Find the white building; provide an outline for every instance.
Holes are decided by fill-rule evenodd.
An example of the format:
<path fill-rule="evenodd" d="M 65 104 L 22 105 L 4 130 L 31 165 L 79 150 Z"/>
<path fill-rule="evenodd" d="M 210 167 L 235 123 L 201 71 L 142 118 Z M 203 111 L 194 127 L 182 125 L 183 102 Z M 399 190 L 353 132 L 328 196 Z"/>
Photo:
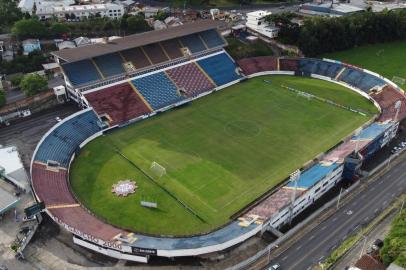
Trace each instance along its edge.
<path fill-rule="evenodd" d="M 246 14 L 247 18 L 246 25 L 248 29 L 269 38 L 273 38 L 277 37 L 278 33 L 278 28 L 271 24 L 266 21 L 265 22 L 265 17 L 272 14 L 273 13 L 266 11 L 261 10 L 252 12 Z"/>
<path fill-rule="evenodd" d="M 22 12 L 26 12 L 30 14 L 34 14 L 34 6 L 36 10 L 36 11 L 42 13 L 46 12 L 46 10 L 51 10 L 55 7 L 61 6 L 67 6 L 74 5 L 76 1 L 72 0 L 21 0 L 18 5 Z"/>
<path fill-rule="evenodd" d="M 71 16 L 73 14 L 75 18 L 87 18 L 92 15 L 94 16 L 98 14 L 102 17 L 116 18 L 120 18 L 124 13 L 124 8 L 122 5 L 111 3 L 104 4 L 79 5 L 67 6 L 60 6 L 48 7 L 44 9 L 37 9 L 36 14 L 40 19 L 46 19 L 55 16 L 60 19 L 65 19 L 67 14 Z"/>

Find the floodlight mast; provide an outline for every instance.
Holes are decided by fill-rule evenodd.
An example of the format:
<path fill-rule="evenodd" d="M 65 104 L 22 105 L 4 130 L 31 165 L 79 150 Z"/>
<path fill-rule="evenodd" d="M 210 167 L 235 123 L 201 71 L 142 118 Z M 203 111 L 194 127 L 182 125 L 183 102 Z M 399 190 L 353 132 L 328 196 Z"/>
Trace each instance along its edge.
<path fill-rule="evenodd" d="M 290 224 L 293 219 L 293 217 L 294 203 L 296 199 L 297 187 L 297 182 L 300 178 L 301 173 L 299 168 L 292 173 L 290 175 L 290 182 L 294 182 L 294 188 L 291 199 L 290 214 L 289 222 Z"/>
<path fill-rule="evenodd" d="M 394 106 L 396 110 L 396 112 L 394 120 L 397 121 L 398 121 L 398 117 L 400 109 L 402 104 L 401 100 L 398 100 L 395 104 L 395 106 Z"/>

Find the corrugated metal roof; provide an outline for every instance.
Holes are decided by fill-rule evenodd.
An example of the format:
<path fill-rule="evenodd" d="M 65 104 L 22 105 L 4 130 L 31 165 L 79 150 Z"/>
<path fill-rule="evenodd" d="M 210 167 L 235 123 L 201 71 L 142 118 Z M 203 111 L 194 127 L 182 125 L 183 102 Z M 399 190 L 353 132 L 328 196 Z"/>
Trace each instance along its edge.
<path fill-rule="evenodd" d="M 62 59 L 67 62 L 73 62 L 103 55 L 114 52 L 121 51 L 150 44 L 199 32 L 220 27 L 225 23 L 223 22 L 208 20 L 201 20 L 201 21 L 189 23 L 165 29 L 147 32 L 139 34 L 130 35 L 110 42 L 109 43 L 89 45 L 87 46 L 52 52 L 55 56 Z"/>

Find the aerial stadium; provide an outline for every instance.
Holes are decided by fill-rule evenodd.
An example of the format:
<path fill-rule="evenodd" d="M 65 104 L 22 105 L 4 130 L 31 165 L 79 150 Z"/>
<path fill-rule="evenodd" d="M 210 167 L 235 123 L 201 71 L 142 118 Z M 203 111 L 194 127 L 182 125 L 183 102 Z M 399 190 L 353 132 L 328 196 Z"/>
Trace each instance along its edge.
<path fill-rule="evenodd" d="M 406 115 L 405 94 L 395 83 L 373 72 L 335 60 L 286 57 L 254 57 L 236 61 L 226 52 L 227 42 L 219 32 L 220 23 L 213 21 L 200 21 L 162 30 L 133 35 L 98 44 L 55 52 L 54 56 L 64 73 L 67 94 L 83 109 L 60 122 L 47 132 L 38 144 L 32 159 L 31 169 L 32 187 L 37 199 L 45 204 L 47 214 L 57 223 L 72 233 L 74 243 L 111 257 L 146 263 L 154 256 L 169 257 L 199 256 L 223 251 L 269 229 L 277 230 L 290 221 L 343 179 L 355 179 L 362 162 L 388 143 L 396 134 L 399 122 Z"/>

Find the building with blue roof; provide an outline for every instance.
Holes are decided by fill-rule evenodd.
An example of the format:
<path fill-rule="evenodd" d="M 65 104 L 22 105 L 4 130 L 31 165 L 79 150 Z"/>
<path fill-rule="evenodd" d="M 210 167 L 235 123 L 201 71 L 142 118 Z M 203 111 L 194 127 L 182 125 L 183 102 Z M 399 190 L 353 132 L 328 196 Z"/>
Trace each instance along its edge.
<path fill-rule="evenodd" d="M 302 173 L 298 181 L 297 182 L 297 188 L 300 189 L 308 189 L 317 183 L 324 178 L 329 174 L 335 170 L 339 165 L 336 163 L 331 163 L 333 164 L 327 166 L 321 163 L 318 163 Z M 295 188 L 295 182 L 290 182 L 285 186 L 288 188 Z"/>

